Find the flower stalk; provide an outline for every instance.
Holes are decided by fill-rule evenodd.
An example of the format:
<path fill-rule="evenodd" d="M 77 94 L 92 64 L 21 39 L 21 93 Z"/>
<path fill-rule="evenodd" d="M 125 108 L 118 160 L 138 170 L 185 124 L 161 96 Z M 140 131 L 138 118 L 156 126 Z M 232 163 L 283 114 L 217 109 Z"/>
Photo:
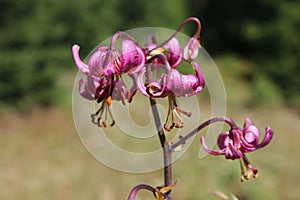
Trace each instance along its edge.
<path fill-rule="evenodd" d="M 250 119 L 246 118 L 243 128 L 238 127 L 233 120 L 225 116 L 215 117 L 205 121 L 189 133 L 184 136 L 180 136 L 178 141 L 174 143 L 168 141 L 166 135 L 165 131 L 170 131 L 174 128 L 184 128 L 185 124 L 182 119 L 181 115 L 185 115 L 189 117 L 193 114 L 180 108 L 176 98 L 181 97 L 188 97 L 200 93 L 205 87 L 206 82 L 199 63 L 195 61 L 198 56 L 200 45 L 201 22 L 196 17 L 191 17 L 184 20 L 172 35 L 159 45 L 153 33 L 148 36 L 145 46 L 141 46 L 134 38 L 127 33 L 121 31 L 114 34 L 108 46 L 101 46 L 97 47 L 90 57 L 87 63 L 84 63 L 79 56 L 79 45 L 73 45 L 72 52 L 74 60 L 80 72 L 87 76 L 80 80 L 78 89 L 81 96 L 89 100 L 98 102 L 101 106 L 95 113 L 91 114 L 91 122 L 102 128 L 108 127 L 107 119 L 110 118 L 109 126 L 113 126 L 116 123 L 110 108 L 114 101 L 121 101 L 123 105 L 132 101 L 134 95 L 138 91 L 149 99 L 152 112 L 158 136 L 163 154 L 164 164 L 164 182 L 163 186 L 153 187 L 146 184 L 139 184 L 132 189 L 127 200 L 134 200 L 139 190 L 147 190 L 153 193 L 156 200 L 172 200 L 172 189 L 176 183 L 172 183 L 172 153 L 180 149 L 187 141 L 204 128 L 215 123 L 224 123 L 228 125 L 229 131 L 219 133 L 217 143 L 219 150 L 209 149 L 206 145 L 204 137 L 202 135 L 200 141 L 204 150 L 211 155 L 224 155 L 226 159 L 239 160 L 241 168 L 241 181 L 248 180 L 252 175 L 255 179 L 258 175 L 258 171 L 250 162 L 245 154 L 264 147 L 269 144 L 273 136 L 273 130 L 269 127 L 266 128 L 264 137 L 260 143 L 260 131 Z M 182 49 L 180 43 L 176 37 L 177 33 L 190 21 L 196 22 L 197 28 L 194 34 Z M 164 125 L 158 111 L 156 99 L 168 97 L 169 108 Z M 189 74 L 183 74 L 176 69 L 184 62 L 193 67 L 193 73 Z M 125 75 L 129 77 L 132 83 L 129 88 L 123 80 Z M 121 50 L 116 49 L 118 40 L 121 40 Z"/>
<path fill-rule="evenodd" d="M 168 186 L 172 185 L 172 152 L 169 147 L 169 145 L 166 139 L 166 138 L 161 122 L 159 114 L 157 108 L 156 100 L 153 98 L 149 98 L 150 100 L 150 102 L 152 113 L 154 117 L 156 128 L 158 132 L 158 136 L 160 141 L 163 152 L 164 164 L 164 186 Z M 171 198 L 170 196 L 169 199 Z"/>

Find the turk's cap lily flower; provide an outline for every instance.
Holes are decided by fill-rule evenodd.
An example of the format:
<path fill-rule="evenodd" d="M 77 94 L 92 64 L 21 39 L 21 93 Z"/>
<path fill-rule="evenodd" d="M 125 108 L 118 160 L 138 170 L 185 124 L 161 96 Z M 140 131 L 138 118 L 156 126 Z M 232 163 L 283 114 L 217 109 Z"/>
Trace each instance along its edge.
<path fill-rule="evenodd" d="M 199 64 L 200 63 L 194 62 L 193 65 L 196 74 L 189 74 L 185 75 L 180 73 L 178 70 L 171 68 L 168 74 L 162 74 L 160 81 L 150 80 L 148 83 L 144 84 L 142 80 L 142 76 L 146 71 L 145 69 L 140 73 L 137 79 L 138 88 L 144 96 L 153 97 L 158 97 L 162 98 L 168 95 L 179 97 L 179 96 L 188 97 L 196 94 L 200 92 L 204 89 L 205 85 L 205 80 Z M 169 64 L 164 66 L 169 67 Z M 165 71 L 168 72 L 168 70 Z"/>
<path fill-rule="evenodd" d="M 161 47 L 158 47 L 156 39 L 154 35 L 149 35 L 147 39 L 146 47 L 147 53 L 148 51 L 147 60 L 149 60 L 153 56 L 159 54 L 164 54 L 164 52 L 167 52 L 167 60 L 171 68 L 176 68 L 182 61 L 183 57 L 183 53 L 178 40 L 174 37 L 170 39 L 167 43 Z"/>
<path fill-rule="evenodd" d="M 253 123 L 248 117 L 245 121 L 244 127 L 243 129 L 243 133 L 241 137 L 241 148 L 242 148 L 244 152 L 251 152 L 255 150 L 263 147 L 269 144 L 273 136 L 273 131 L 270 127 L 266 127 L 265 131 L 265 135 L 261 142 L 259 144 L 260 132 L 260 131 Z"/>
<path fill-rule="evenodd" d="M 110 50 L 105 46 L 101 46 L 96 49 L 90 57 L 88 63 L 89 64 L 86 64 L 80 59 L 79 52 L 80 47 L 77 45 L 73 45 L 72 50 L 73 56 L 75 63 L 80 71 L 85 74 L 89 76 L 93 76 L 98 77 L 105 75 L 103 76 L 108 76 L 113 75 L 120 64 L 118 52 L 114 50 Z"/>
<path fill-rule="evenodd" d="M 191 61 L 196 59 L 198 55 L 199 44 L 199 40 L 197 38 L 193 37 L 188 41 L 188 42 L 184 48 L 183 56 L 185 60 L 187 60 L 188 62 L 192 62 Z"/>
<path fill-rule="evenodd" d="M 252 174 L 256 178 L 258 175 L 258 170 L 253 167 L 247 158 L 245 154 L 254 151 L 263 147 L 270 143 L 273 136 L 273 130 L 269 127 L 266 128 L 265 135 L 261 142 L 259 142 L 260 132 L 258 128 L 253 124 L 251 120 L 247 118 L 245 121 L 244 128 L 242 129 L 238 127 L 232 127 L 228 132 L 224 132 L 220 133 L 218 137 L 217 144 L 220 150 L 213 150 L 208 148 L 205 143 L 203 135 L 201 138 L 201 143 L 204 150 L 210 154 L 215 155 L 224 155 L 226 159 L 230 159 L 232 160 L 239 159 L 241 164 L 242 175 L 241 180 L 243 181 L 249 179 Z"/>
<path fill-rule="evenodd" d="M 203 135 L 201 138 L 201 143 L 205 151 L 213 155 L 225 155 L 226 159 L 231 159 L 233 160 L 241 158 L 245 155 L 245 153 L 251 152 L 261 148 L 267 145 L 271 140 L 273 136 L 273 132 L 271 128 L 267 127 L 263 140 L 259 144 L 259 140 L 260 134 L 259 129 L 251 123 L 248 127 L 247 124 L 243 129 L 236 127 L 231 129 L 230 131 L 219 134 L 217 143 L 220 150 L 212 150 L 207 147 L 204 140 Z M 248 121 L 252 120 L 246 119 Z"/>

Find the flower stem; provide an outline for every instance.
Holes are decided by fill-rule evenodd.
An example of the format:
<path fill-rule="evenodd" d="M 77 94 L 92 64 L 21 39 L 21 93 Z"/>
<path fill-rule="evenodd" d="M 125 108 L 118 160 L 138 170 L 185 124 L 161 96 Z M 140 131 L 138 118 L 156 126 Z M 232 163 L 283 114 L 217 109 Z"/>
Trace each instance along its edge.
<path fill-rule="evenodd" d="M 200 20 L 194 17 L 190 17 L 186 19 L 185 19 L 172 35 L 167 39 L 163 42 L 161 44 L 157 45 L 158 46 L 150 51 L 150 52 L 158 48 L 162 47 L 169 42 L 172 38 L 176 36 L 179 31 L 184 27 L 187 22 L 192 21 L 196 22 L 197 26 L 197 29 L 194 35 L 193 36 L 193 37 L 198 38 L 200 34 L 201 30 L 201 24 Z"/>
<path fill-rule="evenodd" d="M 157 108 L 156 100 L 155 99 L 150 97 L 150 103 L 151 107 L 155 122 L 156 127 L 158 132 L 158 136 L 160 141 L 163 152 L 164 166 L 164 187 L 172 185 L 172 159 L 171 154 L 172 152 L 166 138 L 161 122 L 159 114 Z M 171 195 L 170 194 L 168 200 L 170 200 L 172 199 Z"/>
<path fill-rule="evenodd" d="M 234 123 L 234 121 L 227 117 L 216 117 L 211 119 L 210 119 L 206 121 L 201 124 L 196 128 L 185 136 L 180 138 L 180 140 L 179 141 L 175 143 L 170 146 L 170 150 L 172 151 L 177 147 L 184 144 L 187 140 L 204 128 L 209 125 L 218 122 L 224 122 L 228 124 L 231 128 L 234 128 L 238 126 Z"/>
<path fill-rule="evenodd" d="M 135 200 L 136 196 L 138 191 L 143 189 L 151 191 L 153 193 L 157 190 L 151 186 L 145 184 L 141 184 L 136 186 L 131 190 L 131 191 L 129 195 L 127 200 Z"/>

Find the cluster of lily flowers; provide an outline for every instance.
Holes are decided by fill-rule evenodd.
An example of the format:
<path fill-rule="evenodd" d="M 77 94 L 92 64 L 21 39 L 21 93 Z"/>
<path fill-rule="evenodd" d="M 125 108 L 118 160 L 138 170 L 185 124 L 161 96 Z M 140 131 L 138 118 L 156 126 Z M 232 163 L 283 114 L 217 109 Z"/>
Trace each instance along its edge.
<path fill-rule="evenodd" d="M 107 127 L 108 114 L 111 119 L 110 126 L 113 126 L 115 122 L 110 109 L 113 100 L 118 101 L 122 101 L 123 104 L 130 103 L 137 90 L 147 97 L 158 98 L 168 97 L 169 101 L 169 113 L 164 128 L 169 131 L 174 127 L 180 128 L 185 125 L 182 121 L 181 114 L 191 116 L 191 112 L 186 112 L 177 106 L 176 97 L 187 97 L 198 93 L 203 90 L 205 84 L 205 80 L 199 64 L 194 61 L 198 56 L 200 27 L 200 22 L 192 18 L 185 21 L 195 20 L 198 24 L 198 30 L 192 38 L 188 42 L 182 51 L 179 41 L 175 38 L 175 34 L 159 45 L 154 35 L 149 35 L 144 48 L 133 38 L 125 32 L 118 32 L 113 35 L 110 46 L 99 46 L 90 57 L 87 65 L 80 59 L 79 52 L 80 47 L 77 45 L 73 45 L 72 51 L 75 62 L 79 70 L 88 77 L 79 80 L 79 92 L 84 98 L 96 101 L 101 104 L 100 108 L 96 113 L 92 115 L 92 121 L 99 126 Z M 175 68 L 183 62 L 187 62 L 191 64 L 196 74 L 190 74 L 186 75 L 182 74 Z M 122 79 L 127 75 L 133 81 L 129 88 Z M 125 37 L 121 44 L 121 53 L 117 48 L 117 43 L 121 37 Z M 166 124 L 171 121 L 170 125 Z"/>
<path fill-rule="evenodd" d="M 113 101 L 121 101 L 124 105 L 131 102 L 137 91 L 147 97 L 154 98 L 168 98 L 169 104 L 169 109 L 164 126 L 164 130 L 171 131 L 174 127 L 179 128 L 185 127 L 181 115 L 191 116 L 191 113 L 185 111 L 178 106 L 176 97 L 188 97 L 197 94 L 203 90 L 205 86 L 205 80 L 199 64 L 196 60 L 200 46 L 200 32 L 201 28 L 200 21 L 196 18 L 187 18 L 176 31 L 176 32 L 163 42 L 158 44 L 154 35 L 149 35 L 144 46 L 143 46 L 126 32 L 118 32 L 114 34 L 111 40 L 110 45 L 97 47 L 88 60 L 87 64 L 82 61 L 79 55 L 79 45 L 73 45 L 72 50 L 74 61 L 78 68 L 86 77 L 79 80 L 79 91 L 80 95 L 87 99 L 96 101 L 100 104 L 100 108 L 95 113 L 91 115 L 92 122 L 101 127 L 107 127 L 108 118 L 110 118 L 110 126 L 114 125 L 115 121 L 110 110 Z M 258 170 L 252 166 L 245 154 L 261 148 L 267 145 L 271 140 L 273 136 L 273 130 L 269 127 L 266 128 L 265 135 L 260 143 L 260 130 L 255 126 L 251 120 L 247 118 L 243 128 L 239 128 L 232 120 L 226 117 L 221 117 L 214 120 L 210 120 L 206 126 L 218 121 L 224 121 L 230 126 L 230 130 L 219 134 L 217 143 L 220 150 L 210 149 L 206 146 L 203 135 L 201 138 L 201 143 L 205 151 L 213 155 L 224 155 L 226 159 L 239 160 L 242 172 L 241 181 L 248 180 L 251 176 L 258 177 Z M 196 22 L 198 27 L 196 32 L 182 48 L 180 43 L 175 37 L 177 33 L 188 21 L 192 21 Z M 152 191 L 156 199 L 167 199 L 172 186 L 156 188 L 143 184 L 134 188 L 127 199 L 134 199 L 137 192 L 141 189 L 146 189 Z M 193 68 L 195 73 L 191 74 L 182 74 L 176 68 L 184 62 Z M 124 76 L 128 76 L 131 83 L 129 86 L 124 80 Z M 121 50 L 117 50 L 117 45 L 121 40 Z"/>

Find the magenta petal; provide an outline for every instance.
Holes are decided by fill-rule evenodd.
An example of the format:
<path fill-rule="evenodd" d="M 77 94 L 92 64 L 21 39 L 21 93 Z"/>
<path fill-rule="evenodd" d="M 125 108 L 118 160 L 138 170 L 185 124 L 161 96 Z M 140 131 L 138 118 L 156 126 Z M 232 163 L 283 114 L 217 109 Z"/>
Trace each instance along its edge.
<path fill-rule="evenodd" d="M 122 40 L 122 45 L 121 68 L 122 68 L 121 71 L 127 72 L 132 74 L 138 72 L 144 67 L 146 60 L 145 55 L 142 49 L 137 46 L 136 45 L 133 41 L 129 40 L 124 40 L 123 42 Z"/>
<path fill-rule="evenodd" d="M 223 133 L 219 134 L 217 142 L 218 146 L 220 149 L 224 149 L 228 146 L 230 141 L 229 134 L 228 132 L 221 132 Z"/>
<path fill-rule="evenodd" d="M 195 62 L 193 63 L 193 67 L 196 73 L 197 80 L 198 80 L 197 84 L 193 85 L 194 90 L 194 94 L 196 94 L 200 92 L 204 89 L 205 85 L 205 80 L 201 69 L 199 63 Z"/>
<path fill-rule="evenodd" d="M 115 50 L 107 50 L 105 53 L 105 55 L 102 60 L 101 64 L 103 69 L 103 75 L 106 76 L 111 76 L 115 74 L 120 74 L 121 72 L 120 66 L 119 53 Z"/>
<path fill-rule="evenodd" d="M 256 148 L 261 148 L 269 144 L 272 139 L 274 134 L 273 130 L 269 127 L 266 128 L 266 133 L 262 141 L 259 145 L 256 146 Z"/>
<path fill-rule="evenodd" d="M 72 50 L 72 52 L 75 63 L 80 71 L 85 74 L 91 73 L 90 72 L 88 65 L 87 65 L 80 59 L 79 52 L 80 47 L 77 45 L 73 45 Z"/>
<path fill-rule="evenodd" d="M 208 153 L 214 155 L 223 155 L 225 154 L 225 150 L 221 150 L 217 151 L 218 150 L 212 150 L 207 147 L 205 143 L 204 138 L 202 135 L 200 139 L 203 149 Z"/>
<path fill-rule="evenodd" d="M 101 46 L 99 47 L 98 47 L 96 51 L 93 53 L 89 59 L 88 66 L 89 64 L 90 73 L 94 75 L 95 76 L 99 76 L 103 75 L 103 67 L 105 67 L 105 63 L 104 62 L 107 52 L 107 47 Z"/>
<path fill-rule="evenodd" d="M 225 150 L 225 157 L 226 159 L 230 159 L 234 160 L 233 155 L 233 153 L 230 148 L 226 147 L 228 148 L 223 149 Z"/>
<path fill-rule="evenodd" d="M 258 143 L 260 134 L 260 130 L 257 127 L 253 125 L 248 125 L 250 126 L 246 126 L 246 128 L 244 130 L 244 137 L 247 142 L 251 144 L 256 145 Z"/>
<path fill-rule="evenodd" d="M 180 74 L 180 72 L 179 71 L 175 69 L 171 69 L 171 71 L 168 83 L 167 83 L 166 87 L 169 88 L 170 92 L 171 92 L 176 96 L 182 96 L 184 95 L 186 90 L 182 88 L 184 87 L 183 78 L 184 75 Z M 191 88 L 189 88 L 190 90 L 191 92 Z"/>
<path fill-rule="evenodd" d="M 239 128 L 233 128 L 235 129 L 231 129 L 229 133 L 230 134 L 230 138 L 231 138 L 233 142 L 234 148 L 239 149 L 241 146 L 241 138 L 243 134 L 242 130 Z"/>
<path fill-rule="evenodd" d="M 146 58 L 145 53 L 140 47 L 137 47 L 137 58 L 135 58 L 135 65 L 127 72 L 130 74 L 137 73 L 142 70 L 145 66 L 146 62 Z"/>
<path fill-rule="evenodd" d="M 177 67 L 181 62 L 182 60 L 182 52 L 179 41 L 175 38 L 172 38 L 168 43 L 169 52 L 168 53 L 167 58 L 170 65 L 173 68 Z"/>
<path fill-rule="evenodd" d="M 198 55 L 199 42 L 197 38 L 192 37 L 186 45 L 184 49 L 183 56 L 184 54 L 184 59 L 190 62 L 191 61 L 196 59 Z"/>
<path fill-rule="evenodd" d="M 172 69 L 171 73 L 170 84 L 171 91 L 173 92 L 175 96 L 181 96 L 188 97 L 196 94 L 202 91 L 205 85 L 205 81 L 199 65 L 199 64 L 195 62 L 194 64 L 194 68 L 196 73 L 196 75 L 192 74 L 184 75 L 179 73 L 176 69 Z"/>
<path fill-rule="evenodd" d="M 225 155 L 227 159 L 231 159 L 233 160 L 238 159 L 244 157 L 243 153 L 237 148 L 232 144 L 230 142 L 228 146 L 226 149 L 228 149 L 225 151 L 229 154 L 226 155 L 225 153 Z"/>

